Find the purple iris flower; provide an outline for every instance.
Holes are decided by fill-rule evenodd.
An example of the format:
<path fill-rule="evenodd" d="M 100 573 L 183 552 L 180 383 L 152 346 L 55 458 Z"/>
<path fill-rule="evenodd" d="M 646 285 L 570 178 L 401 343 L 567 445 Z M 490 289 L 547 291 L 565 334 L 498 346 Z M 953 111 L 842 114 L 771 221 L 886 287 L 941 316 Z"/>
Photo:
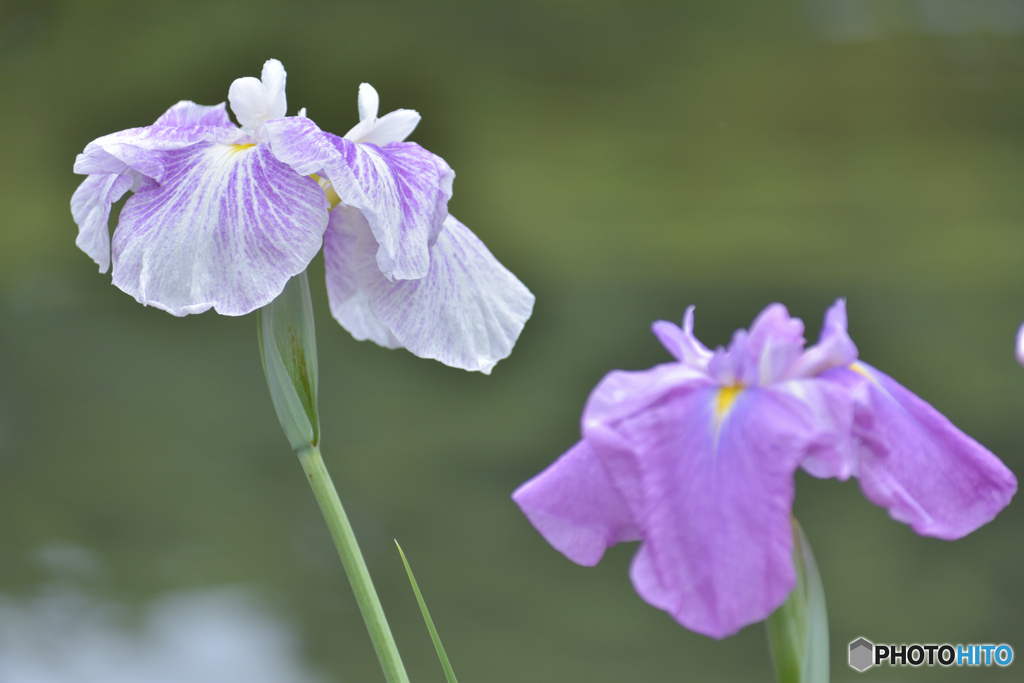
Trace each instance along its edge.
<path fill-rule="evenodd" d="M 818 344 L 804 349 L 803 324 L 778 303 L 765 308 L 748 331 L 736 331 L 729 348 L 711 352 L 693 336 L 693 307 L 688 308 L 682 327 L 659 320 L 652 330 L 677 361 L 640 371 L 612 371 L 592 391 L 582 416 L 582 439 L 558 460 L 513 493 L 514 500 L 545 539 L 575 563 L 594 566 L 608 547 L 622 541 L 642 541 L 630 567 L 633 586 L 645 601 L 670 613 L 684 627 L 720 639 L 767 617 L 782 604 L 796 583 L 791 518 L 795 471 L 800 467 L 815 477 L 859 478 L 865 496 L 922 535 L 956 540 L 991 520 L 1010 500 L 1016 490 L 1016 477 L 990 452 L 955 427 L 935 409 L 884 374 L 857 359 L 857 349 L 848 336 L 845 303 L 840 299 L 828 310 Z"/>
<path fill-rule="evenodd" d="M 225 315 L 243 315 L 265 305 L 278 296 L 290 278 L 304 271 L 324 243 L 332 313 L 354 336 L 470 370 L 488 372 L 498 360 L 507 356 L 532 310 L 534 296 L 496 260 L 474 234 L 447 213 L 454 174 L 442 158 L 404 140 L 420 120 L 416 112 L 402 109 L 377 119 L 377 93 L 366 83 L 359 90 L 360 123 L 342 138 L 321 131 L 304 114 L 286 117 L 285 72 L 278 60 L 268 60 L 260 78 L 239 78 L 229 88 L 229 103 L 241 127 L 231 122 L 224 104 L 208 107 L 183 100 L 149 126 L 122 131 L 93 140 L 75 162 L 75 171 L 88 176 L 75 192 L 70 206 L 79 229 L 77 244 L 105 271 L 113 264 L 113 283 L 139 301 L 179 316 L 213 309 Z M 125 203 L 112 239 L 107 228 L 112 204 L 130 190 L 134 193 Z"/>

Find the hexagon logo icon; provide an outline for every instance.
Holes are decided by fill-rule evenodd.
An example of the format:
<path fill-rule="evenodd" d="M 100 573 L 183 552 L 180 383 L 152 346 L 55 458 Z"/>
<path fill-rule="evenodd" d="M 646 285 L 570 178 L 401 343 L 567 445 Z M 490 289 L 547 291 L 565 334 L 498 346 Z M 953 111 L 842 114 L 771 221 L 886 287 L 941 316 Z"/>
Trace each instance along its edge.
<path fill-rule="evenodd" d="M 874 648 L 873 643 L 861 637 L 850 643 L 849 648 L 849 665 L 857 671 L 862 672 L 873 666 L 873 650 Z"/>

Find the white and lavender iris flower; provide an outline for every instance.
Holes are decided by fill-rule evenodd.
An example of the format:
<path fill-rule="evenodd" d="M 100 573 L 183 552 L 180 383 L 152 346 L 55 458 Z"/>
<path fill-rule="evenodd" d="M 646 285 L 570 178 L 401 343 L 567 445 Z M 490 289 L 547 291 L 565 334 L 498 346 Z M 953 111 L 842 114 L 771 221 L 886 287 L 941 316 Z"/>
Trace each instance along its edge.
<path fill-rule="evenodd" d="M 329 202 L 316 181 L 297 172 L 273 154 L 263 135 L 266 123 L 286 116 L 285 71 L 277 59 L 266 62 L 261 79 L 243 78 L 232 83 L 228 99 L 241 127 L 231 123 L 224 104 L 208 107 L 180 101 L 151 126 L 109 134 L 90 143 L 76 161 L 75 172 L 89 175 L 74 194 L 71 210 L 80 230 L 77 243 L 105 271 L 113 261 L 113 284 L 142 302 L 181 316 L 214 308 L 219 313 L 239 316 L 267 304 L 281 292 L 288 279 L 304 270 L 318 251 L 327 225 Z M 124 204 L 112 241 L 108 235 L 109 207 L 131 188 L 134 193 Z"/>
<path fill-rule="evenodd" d="M 404 347 L 418 356 L 436 359 L 448 365 L 488 373 L 497 361 L 508 355 L 533 308 L 534 296 L 503 266 L 468 228 L 446 212 L 454 174 L 443 160 L 414 143 L 404 141 L 420 121 L 417 112 L 400 109 L 377 119 L 379 96 L 369 84 L 361 84 L 358 100 L 361 121 L 343 137 L 322 131 L 308 118 L 277 119 L 266 124 L 268 138 L 276 156 L 303 173 L 318 177 L 333 205 L 324 241 L 327 287 L 332 314 L 354 337 L 392 348 Z"/>
<path fill-rule="evenodd" d="M 331 313 L 355 336 L 462 368 L 486 372 L 509 353 L 532 310 L 533 296 L 467 228 L 446 212 L 454 174 L 442 159 L 405 139 L 420 121 L 416 111 L 398 110 L 378 119 L 378 94 L 366 83 L 359 88 L 360 122 L 343 138 L 322 131 L 304 115 L 286 117 L 285 72 L 278 60 L 268 60 L 260 78 L 238 78 L 229 89 L 229 103 L 241 127 L 230 121 L 224 104 L 210 107 L 180 101 L 152 125 L 107 135 L 91 142 L 76 161 L 75 171 L 88 176 L 75 193 L 70 206 L 79 229 L 77 243 L 105 272 L 113 263 L 113 283 L 142 302 L 180 316 L 212 309 L 227 315 L 244 315 L 273 301 L 291 277 L 303 271 L 324 243 Z M 130 190 L 134 193 L 125 203 L 112 239 L 108 227 L 111 205 Z"/>
<path fill-rule="evenodd" d="M 828 312 L 818 345 L 804 349 L 803 324 L 777 303 L 762 311 L 749 331 L 737 331 L 728 349 L 709 351 L 692 335 L 693 309 L 688 308 L 682 329 L 668 322 L 655 322 L 654 332 L 677 360 L 641 372 L 611 371 L 592 392 L 582 417 L 582 439 L 550 467 L 518 489 L 512 497 L 543 537 L 575 563 L 594 566 L 608 547 L 622 541 L 642 541 L 630 568 L 633 585 L 644 600 L 667 612 L 686 628 L 720 639 L 770 615 L 795 587 L 791 518 L 795 471 L 801 467 L 816 477 L 859 478 L 865 496 L 922 535 L 955 540 L 988 522 L 1008 503 L 1016 490 L 1016 478 L 993 454 L 952 425 L 932 407 L 881 372 L 858 360 L 856 347 L 847 335 L 845 303 L 840 299 Z"/>

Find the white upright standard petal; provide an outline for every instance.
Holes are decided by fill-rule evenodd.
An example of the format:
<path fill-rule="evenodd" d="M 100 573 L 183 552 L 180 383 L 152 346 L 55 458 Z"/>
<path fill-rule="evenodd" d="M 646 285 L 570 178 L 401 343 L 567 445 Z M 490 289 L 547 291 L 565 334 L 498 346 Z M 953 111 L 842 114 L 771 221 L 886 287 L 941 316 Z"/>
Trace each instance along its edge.
<path fill-rule="evenodd" d="M 229 145 L 203 144 L 166 154 L 168 170 L 163 184 L 144 187 L 126 202 L 113 240 L 114 284 L 144 304 L 156 306 L 175 315 L 198 313 L 213 307 L 220 314 L 241 315 L 267 304 L 281 292 L 288 279 L 304 270 L 320 248 L 329 206 L 319 185 L 276 159 L 267 145 Z"/>
<path fill-rule="evenodd" d="M 366 228 L 359 230 L 356 224 L 346 223 L 345 228 L 355 232 L 356 241 L 351 263 L 355 269 L 359 290 L 365 293 L 371 311 L 401 344 L 417 356 L 439 360 L 447 365 L 488 374 L 498 361 L 508 356 L 533 308 L 534 297 L 519 280 L 500 264 L 472 232 L 453 217 L 449 216 L 437 241 L 430 251 L 430 269 L 426 276 L 417 280 L 390 281 L 379 271 L 373 251 L 374 243 Z M 325 245 L 343 237 L 332 229 L 325 237 Z M 328 270 L 328 281 L 341 275 Z"/>
<path fill-rule="evenodd" d="M 379 108 L 379 96 L 376 90 L 368 83 L 363 83 L 359 85 L 358 98 L 358 108 L 360 121 L 376 119 Z"/>
<path fill-rule="evenodd" d="M 268 103 L 265 89 L 261 81 L 253 77 L 243 77 L 236 80 L 230 85 L 228 99 L 232 110 L 240 124 L 250 130 L 256 129 L 260 124 L 268 119 Z"/>
<path fill-rule="evenodd" d="M 261 79 L 266 94 L 268 105 L 267 110 L 268 118 L 279 118 L 285 116 L 287 109 L 286 95 L 285 91 L 286 85 L 286 73 L 281 62 L 275 59 L 270 59 L 265 62 L 262 72 Z"/>

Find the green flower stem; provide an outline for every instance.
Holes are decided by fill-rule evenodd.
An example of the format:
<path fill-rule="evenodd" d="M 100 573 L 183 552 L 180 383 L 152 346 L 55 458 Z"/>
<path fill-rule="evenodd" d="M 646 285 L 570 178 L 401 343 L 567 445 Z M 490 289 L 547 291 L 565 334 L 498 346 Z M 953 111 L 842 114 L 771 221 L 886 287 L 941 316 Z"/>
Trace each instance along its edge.
<path fill-rule="evenodd" d="M 330 476 L 324 464 L 318 447 L 313 446 L 298 452 L 298 456 L 329 528 L 358 604 L 380 663 L 388 683 L 408 683 L 408 678 L 399 653 L 354 534 Z"/>

